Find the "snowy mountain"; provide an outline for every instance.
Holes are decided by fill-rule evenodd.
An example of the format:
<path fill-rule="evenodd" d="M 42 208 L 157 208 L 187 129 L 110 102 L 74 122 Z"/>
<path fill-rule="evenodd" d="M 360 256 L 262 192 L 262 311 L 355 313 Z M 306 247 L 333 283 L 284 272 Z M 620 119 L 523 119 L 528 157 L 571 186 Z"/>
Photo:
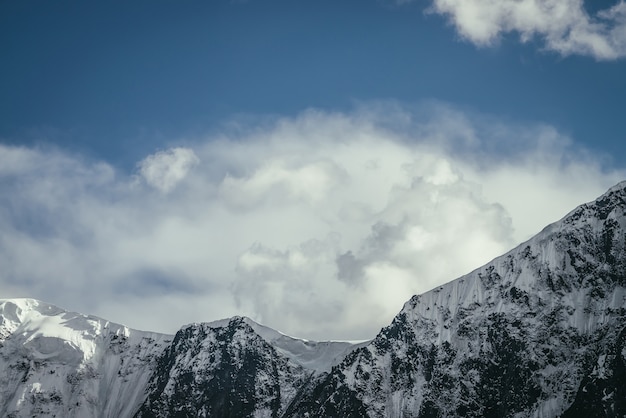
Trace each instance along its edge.
<path fill-rule="evenodd" d="M 369 342 L 358 344 L 308 341 L 292 338 L 242 317 L 185 326 L 173 336 L 136 331 L 101 319 L 64 311 L 54 306 L 28 299 L 0 300 L 0 416 L 153 417 L 180 416 L 331 417 L 626 417 L 626 181 L 615 186 L 595 201 L 581 206 L 522 245 L 465 276 L 409 300 L 390 325 Z"/>
<path fill-rule="evenodd" d="M 527 242 L 471 273 L 445 285 L 411 299 L 388 327 L 384 328 L 370 344 L 353 352 L 310 392 L 289 408 L 293 415 L 323 416 L 422 417 L 624 417 L 626 411 L 626 181 L 614 187 L 596 201 L 580 207 Z"/>
<path fill-rule="evenodd" d="M 195 416 L 247 416 L 274 416 L 285 409 L 301 386 L 314 375 L 327 372 L 344 358 L 346 353 L 360 345 L 344 342 L 316 342 L 292 338 L 242 317 L 183 327 L 175 336 L 139 331 L 95 317 L 65 311 L 55 306 L 30 299 L 0 300 L 0 417 L 48 416 L 67 417 Z"/>
<path fill-rule="evenodd" d="M 161 358 L 149 386 L 149 395 L 136 417 L 204 416 L 231 417 L 272 417 L 283 416 L 287 408 L 306 384 L 316 376 L 328 371 L 358 345 L 342 342 L 311 342 L 292 338 L 242 317 L 235 317 L 231 319 L 205 324 L 192 324 L 180 330 Z"/>
<path fill-rule="evenodd" d="M 99 318 L 66 311 L 49 304 L 29 299 L 0 300 L 0 417 L 46 416 L 69 417 L 112 417 L 131 416 L 137 407 L 145 398 L 145 389 L 158 358 L 171 341 L 171 337 L 161 334 L 135 331 Z"/>

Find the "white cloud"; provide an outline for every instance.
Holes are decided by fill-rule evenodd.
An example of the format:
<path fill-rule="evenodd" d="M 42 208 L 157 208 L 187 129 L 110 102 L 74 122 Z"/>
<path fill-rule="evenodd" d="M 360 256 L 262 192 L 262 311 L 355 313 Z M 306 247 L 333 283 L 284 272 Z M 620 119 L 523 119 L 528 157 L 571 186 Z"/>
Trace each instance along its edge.
<path fill-rule="evenodd" d="M 188 148 L 173 148 L 148 156 L 138 166 L 144 183 L 103 163 L 94 163 L 58 151 L 0 146 L 0 285 L 3 297 L 24 296 L 40 298 L 76 310 L 97 314 L 139 328 L 174 332 L 178 325 L 242 313 L 288 333 L 310 338 L 368 338 L 389 321 L 412 294 L 423 292 L 483 264 L 567 213 L 578 204 L 592 199 L 624 177 L 624 171 L 611 170 L 548 125 L 512 125 L 438 105 L 415 112 L 390 103 L 366 105 L 351 113 L 311 112 L 252 127 L 243 126 L 219 136 L 186 141 Z"/>
<path fill-rule="evenodd" d="M 309 163 L 297 164 L 290 167 L 283 161 L 276 159 L 261 167 L 251 175 L 243 177 L 237 177 L 229 174 L 225 177 L 220 186 L 220 192 L 225 201 L 234 207 L 249 208 L 254 208 L 261 204 L 263 199 L 272 199 L 275 204 L 277 200 L 303 200 L 310 203 L 318 202 L 324 199 L 329 190 L 341 181 L 342 172 L 340 168 L 332 162 L 322 160 Z"/>
<path fill-rule="evenodd" d="M 198 163 L 198 159 L 193 150 L 179 147 L 164 151 L 160 151 L 147 157 L 138 164 L 140 174 L 147 183 L 165 193 L 171 191 L 180 181 L 184 179 L 191 167 Z"/>
<path fill-rule="evenodd" d="M 620 1 L 610 7 L 591 15 L 585 11 L 583 0 L 434 0 L 430 11 L 447 16 L 462 37 L 480 46 L 492 45 L 497 42 L 502 35 L 511 32 L 517 32 L 524 43 L 538 37 L 544 41 L 546 49 L 555 51 L 562 55 L 578 54 L 591 56 L 599 60 L 617 59 L 626 56 L 626 3 Z"/>

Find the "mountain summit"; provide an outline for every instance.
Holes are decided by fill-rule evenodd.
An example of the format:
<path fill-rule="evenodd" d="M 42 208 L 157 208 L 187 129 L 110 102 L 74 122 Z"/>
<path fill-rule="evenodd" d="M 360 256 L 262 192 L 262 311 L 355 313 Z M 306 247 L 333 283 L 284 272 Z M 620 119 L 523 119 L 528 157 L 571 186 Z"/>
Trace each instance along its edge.
<path fill-rule="evenodd" d="M 445 285 L 411 298 L 392 322 L 371 341 L 357 345 L 331 342 L 321 343 L 294 339 L 242 317 L 185 326 L 174 336 L 140 332 L 97 318 L 73 313 L 33 300 L 0 300 L 0 415 L 15 417 L 39 415 L 77 417 L 114 416 L 161 417 L 174 416 L 335 417 L 626 417 L 626 182 L 622 182 L 594 201 L 579 207 L 526 242 L 484 266 Z"/>

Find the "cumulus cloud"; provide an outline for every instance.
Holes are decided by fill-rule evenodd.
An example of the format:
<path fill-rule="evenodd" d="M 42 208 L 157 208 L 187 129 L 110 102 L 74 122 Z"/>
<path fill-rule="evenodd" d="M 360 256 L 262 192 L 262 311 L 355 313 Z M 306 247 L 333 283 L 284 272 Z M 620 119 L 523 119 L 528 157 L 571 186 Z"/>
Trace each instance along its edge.
<path fill-rule="evenodd" d="M 542 39 L 547 50 L 555 51 L 564 56 L 574 54 L 591 56 L 599 60 L 609 60 L 626 57 L 626 3 L 619 1 L 614 5 L 590 15 L 585 9 L 583 0 L 434 0 L 430 11 L 447 16 L 462 37 L 479 46 L 487 46 L 496 43 L 502 35 L 511 32 L 517 32 L 524 43 L 536 38 Z"/>
<path fill-rule="evenodd" d="M 182 180 L 183 180 L 192 166 L 198 163 L 198 159 L 193 150 L 186 148 L 178 147 L 164 151 L 160 151 L 147 157 L 138 163 L 139 172 L 142 178 L 150 185 L 165 193 L 170 191 Z"/>
<path fill-rule="evenodd" d="M 471 115 L 443 105 L 411 109 L 391 103 L 365 105 L 349 113 L 312 111 L 254 126 L 241 125 L 215 136 L 185 140 L 186 148 L 176 147 L 149 155 L 138 164 L 138 174 L 126 174 L 109 165 L 54 150 L 0 146 L 0 286 L 3 297 L 26 296 L 40 298 L 76 310 L 92 313 L 139 328 L 173 332 L 182 324 L 244 314 L 285 332 L 308 338 L 370 338 L 394 316 L 411 295 L 425 291 L 484 264 L 623 178 L 624 172 L 607 168 L 601 159 L 585 151 L 550 126 L 506 124 L 481 115 Z"/>

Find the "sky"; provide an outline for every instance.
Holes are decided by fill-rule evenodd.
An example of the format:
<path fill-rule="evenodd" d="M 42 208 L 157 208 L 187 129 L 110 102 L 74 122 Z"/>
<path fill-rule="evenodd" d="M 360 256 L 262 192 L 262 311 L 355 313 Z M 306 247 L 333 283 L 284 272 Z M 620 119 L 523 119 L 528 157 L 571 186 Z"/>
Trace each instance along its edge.
<path fill-rule="evenodd" d="M 626 177 L 626 5 L 623 1 L 533 0 L 253 0 L 96 2 L 0 1 L 0 298 L 33 297 L 75 311 L 96 315 L 140 329 L 173 333 L 184 324 L 244 315 L 290 335 L 311 339 L 368 340 L 391 321 L 409 298 L 458 277 L 501 255 Z"/>

